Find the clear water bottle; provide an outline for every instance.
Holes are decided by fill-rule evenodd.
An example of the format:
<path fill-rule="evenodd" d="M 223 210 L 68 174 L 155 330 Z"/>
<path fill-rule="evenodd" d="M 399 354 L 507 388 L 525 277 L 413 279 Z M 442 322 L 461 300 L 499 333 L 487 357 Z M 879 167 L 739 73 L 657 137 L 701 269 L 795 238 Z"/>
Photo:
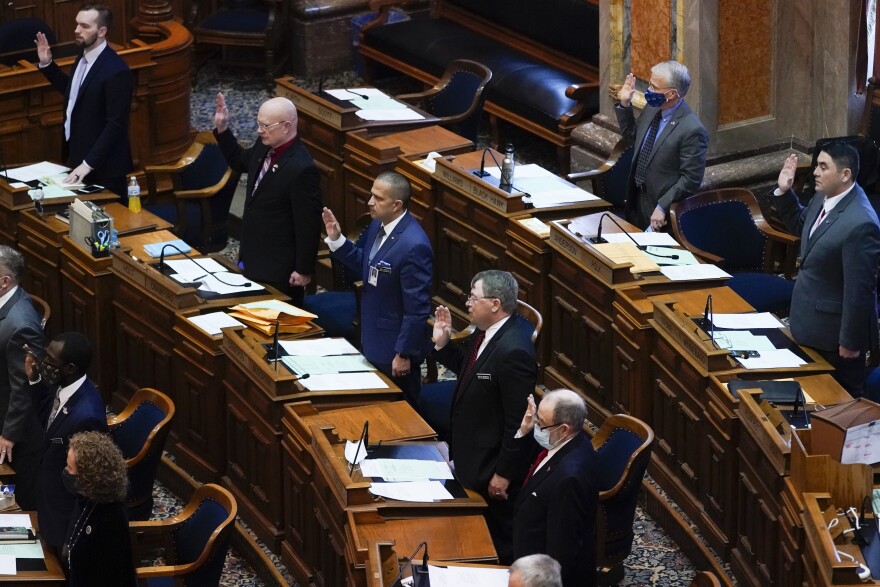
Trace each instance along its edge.
<path fill-rule="evenodd" d="M 131 176 L 128 186 L 127 193 L 128 191 L 128 207 L 131 212 L 138 213 L 142 210 L 140 194 L 140 188 L 135 176 Z"/>
<path fill-rule="evenodd" d="M 515 161 L 514 154 L 514 148 L 512 144 L 508 143 L 505 148 L 504 158 L 502 162 L 501 172 L 499 186 L 500 188 L 509 192 L 512 188 L 512 182 L 514 174 Z"/>

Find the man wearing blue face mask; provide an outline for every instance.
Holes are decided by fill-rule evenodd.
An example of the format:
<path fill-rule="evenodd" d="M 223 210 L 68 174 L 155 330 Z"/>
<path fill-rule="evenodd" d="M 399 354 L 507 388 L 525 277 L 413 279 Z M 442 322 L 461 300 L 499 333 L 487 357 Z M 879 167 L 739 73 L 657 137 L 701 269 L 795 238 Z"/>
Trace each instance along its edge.
<path fill-rule="evenodd" d="M 533 396 L 529 396 L 527 409 L 516 437 L 521 438 L 531 433 L 536 442 L 542 447 L 523 485 L 516 502 L 513 539 L 514 556 L 518 558 L 533 554 L 546 554 L 558 561 L 562 569 L 562 583 L 565 587 L 596 585 L 595 530 L 598 497 L 598 485 L 596 479 L 596 455 L 590 439 L 582 432 L 587 410 L 584 400 L 573 391 L 560 389 L 546 393 L 537 409 Z"/>
<path fill-rule="evenodd" d="M 691 82 L 687 67 L 676 61 L 666 61 L 652 67 L 649 85 L 645 94 L 647 105 L 636 121 L 631 103 L 635 90 L 635 76 L 630 72 L 618 93 L 615 111 L 622 135 L 634 141 L 634 152 L 628 180 L 626 203 L 627 220 L 643 229 L 660 230 L 667 224 L 668 211 L 672 203 L 694 194 L 701 184 L 704 173 L 708 147 L 708 133 L 684 100 Z"/>

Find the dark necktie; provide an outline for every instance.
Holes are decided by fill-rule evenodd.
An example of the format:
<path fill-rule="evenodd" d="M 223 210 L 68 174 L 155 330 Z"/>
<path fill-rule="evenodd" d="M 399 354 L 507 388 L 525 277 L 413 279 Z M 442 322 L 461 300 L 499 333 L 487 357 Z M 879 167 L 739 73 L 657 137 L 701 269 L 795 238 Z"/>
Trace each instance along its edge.
<path fill-rule="evenodd" d="M 648 163 L 658 131 L 662 116 L 662 111 L 658 110 L 655 115 L 649 128 L 638 158 L 635 175 L 635 183 L 638 188 L 642 188 L 645 184 L 647 167 Z"/>
<path fill-rule="evenodd" d="M 47 431 L 56 417 L 60 409 L 60 394 L 61 388 L 60 385 L 56 391 L 53 403 L 48 419 L 46 427 Z"/>
<path fill-rule="evenodd" d="M 270 149 L 267 153 L 264 160 L 263 165 L 257 178 L 255 182 L 253 190 L 251 196 L 253 197 L 260 183 L 264 176 L 268 171 L 270 167 L 275 154 L 275 149 Z"/>
<path fill-rule="evenodd" d="M 385 235 L 385 231 L 384 227 L 380 227 L 372 246 L 369 255 L 368 260 L 372 261 L 377 252 L 381 246 Z"/>
<path fill-rule="evenodd" d="M 523 482 L 523 488 L 532 476 L 537 469 L 539 465 L 547 455 L 549 451 L 546 449 L 542 449 L 539 453 L 536 459 L 531 466 Z"/>
<path fill-rule="evenodd" d="M 467 362 L 464 368 L 459 375 L 455 395 L 456 400 L 462 387 L 463 382 L 467 376 L 473 369 L 477 359 L 480 347 L 485 339 L 485 331 L 478 331 L 475 336 L 473 345 Z"/>

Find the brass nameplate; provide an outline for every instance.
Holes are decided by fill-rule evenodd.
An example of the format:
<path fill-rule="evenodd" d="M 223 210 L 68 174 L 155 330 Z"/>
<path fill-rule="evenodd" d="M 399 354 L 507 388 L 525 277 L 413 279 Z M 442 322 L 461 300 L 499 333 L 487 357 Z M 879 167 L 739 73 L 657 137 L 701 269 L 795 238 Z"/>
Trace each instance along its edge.
<path fill-rule="evenodd" d="M 579 264 L 593 273 L 606 283 L 612 285 L 614 282 L 613 268 L 600 261 L 595 255 L 588 251 L 585 245 L 574 235 L 565 229 L 561 229 L 552 222 L 550 225 L 550 242 L 555 245 Z"/>
<path fill-rule="evenodd" d="M 331 109 L 320 103 L 315 100 L 310 99 L 305 95 L 279 87 L 278 95 L 285 97 L 291 100 L 300 112 L 305 112 L 339 129 L 342 125 L 342 114 Z"/>
<path fill-rule="evenodd" d="M 675 319 L 671 309 L 667 307 L 661 306 L 655 303 L 654 310 L 654 319 L 659 328 L 669 334 L 678 345 L 687 352 L 689 356 L 693 359 L 701 366 L 704 371 L 703 375 L 707 375 L 709 371 L 709 356 L 705 348 L 691 337 L 688 332 L 683 329 L 681 324 Z"/>
<path fill-rule="evenodd" d="M 442 181 L 446 182 L 460 191 L 469 195 L 489 206 L 505 214 L 508 212 L 508 203 L 507 199 L 502 197 L 490 190 L 485 188 L 476 178 L 472 179 L 441 164 L 438 164 L 435 171 L 435 175 Z"/>

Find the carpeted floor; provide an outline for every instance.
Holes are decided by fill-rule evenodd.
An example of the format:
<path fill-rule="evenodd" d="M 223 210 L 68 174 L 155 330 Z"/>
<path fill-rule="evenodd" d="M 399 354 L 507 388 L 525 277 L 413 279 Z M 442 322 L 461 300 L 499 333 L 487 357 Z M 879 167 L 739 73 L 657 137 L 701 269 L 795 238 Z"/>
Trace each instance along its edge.
<path fill-rule="evenodd" d="M 240 141 L 251 142 L 256 138 L 256 114 L 260 104 L 271 95 L 258 73 L 228 70 L 209 64 L 200 71 L 195 81 L 192 97 L 192 124 L 198 131 L 213 128 L 214 101 L 217 92 L 223 92 L 230 110 L 230 125 Z M 640 507 L 636 513 L 634 551 L 626 562 L 627 575 L 620 585 L 647 585 L 688 586 L 696 571 L 688 559 L 681 553 L 676 545 Z M 516 145 L 519 161 L 537 163 L 556 171 L 555 152 L 551 147 L 513 129 L 505 137 Z M 234 551 L 230 551 L 221 584 L 225 586 L 247 586 L 264 584 Z M 184 505 L 164 488 L 156 485 L 156 516 L 163 517 L 172 515 Z M 363 83 L 352 71 L 324 80 L 324 88 L 353 87 Z M 418 88 L 412 82 L 396 79 L 378 84 L 385 91 L 394 94 Z M 317 88 L 317 80 L 299 80 L 300 85 L 313 90 Z M 235 255 L 238 243 L 231 240 L 224 254 Z M 488 145 L 488 136 L 482 134 L 479 141 L 481 147 Z M 275 557 L 277 566 L 285 576 L 290 576 Z"/>

